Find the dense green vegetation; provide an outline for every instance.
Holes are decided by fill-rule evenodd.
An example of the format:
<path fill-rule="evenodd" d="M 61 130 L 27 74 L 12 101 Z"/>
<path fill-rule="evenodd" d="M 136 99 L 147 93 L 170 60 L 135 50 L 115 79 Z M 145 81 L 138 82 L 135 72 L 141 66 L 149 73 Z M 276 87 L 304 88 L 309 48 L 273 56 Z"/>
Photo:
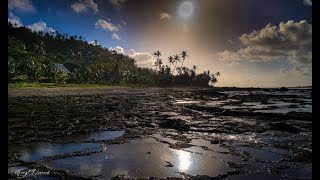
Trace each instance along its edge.
<path fill-rule="evenodd" d="M 164 66 L 160 51 L 153 53 L 155 61 L 155 65 L 154 69 L 143 68 L 136 65 L 135 59 L 108 49 L 96 44 L 90 44 L 81 36 L 71 36 L 57 32 L 45 33 L 41 32 L 33 32 L 29 29 L 25 27 L 15 27 L 8 22 L 8 83 L 19 83 L 23 82 L 34 83 L 64 83 L 83 84 L 87 83 L 96 84 L 139 84 L 165 86 L 181 85 L 182 86 L 205 86 L 212 85 L 217 82 L 217 77 L 221 73 L 211 74 L 209 70 L 199 74 L 195 73 L 197 68 L 195 65 L 190 69 L 184 66 L 183 63 L 188 56 L 186 51 L 182 51 L 181 55 L 176 55 L 168 57 L 168 63 Z M 66 73 L 62 70 L 58 70 L 53 63 L 59 63 L 63 64 L 69 69 L 71 73 Z"/>

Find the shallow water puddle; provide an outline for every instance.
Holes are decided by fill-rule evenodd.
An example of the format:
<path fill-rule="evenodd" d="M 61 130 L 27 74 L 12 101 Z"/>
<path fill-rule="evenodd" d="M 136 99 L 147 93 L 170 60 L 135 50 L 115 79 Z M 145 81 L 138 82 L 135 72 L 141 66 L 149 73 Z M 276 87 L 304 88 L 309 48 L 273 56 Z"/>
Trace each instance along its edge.
<path fill-rule="evenodd" d="M 207 106 L 212 107 L 219 107 L 227 104 L 236 102 L 240 102 L 240 100 L 234 99 L 228 99 L 224 100 L 220 100 L 220 101 L 218 100 L 210 101 L 206 103 Z"/>
<path fill-rule="evenodd" d="M 210 150 L 206 150 L 200 147 L 196 147 L 195 146 L 188 148 L 186 148 L 182 149 L 188 152 L 192 152 L 200 154 L 208 155 L 208 156 L 217 160 L 222 160 L 228 162 L 238 163 L 242 163 L 243 162 L 239 156 L 232 155 L 228 154 L 224 154 L 216 152 Z"/>
<path fill-rule="evenodd" d="M 179 172 L 185 172 L 192 175 L 197 175 L 195 174 L 214 176 L 225 173 L 231 170 L 227 165 L 227 164 L 218 159 L 202 154 L 198 154 L 182 150 L 172 149 L 165 144 L 159 142 L 153 138 L 148 138 L 141 140 L 133 140 L 129 143 L 107 146 L 107 149 L 103 152 L 85 156 L 70 157 L 47 162 L 50 167 L 57 169 L 62 169 L 82 173 L 88 176 L 96 175 L 100 175 L 104 178 L 110 178 L 114 176 L 122 174 L 128 177 L 147 177 L 151 176 L 156 177 L 180 177 Z"/>
<path fill-rule="evenodd" d="M 311 180 L 312 170 L 312 163 L 299 163 L 299 167 L 298 168 L 294 168 L 286 169 L 280 171 L 281 174 L 286 174 L 291 177 L 296 178 L 302 178 L 300 177 L 306 178 L 310 178 Z"/>
<path fill-rule="evenodd" d="M 9 147 L 9 151 L 18 151 L 22 156 L 19 158 L 24 161 L 36 161 L 41 159 L 45 157 L 48 157 L 58 155 L 75 152 L 78 151 L 94 151 L 99 150 L 101 146 L 100 143 L 72 143 L 64 144 L 54 143 L 44 142 L 41 142 L 37 143 L 30 143 L 26 145 L 22 146 L 17 146 Z"/>
<path fill-rule="evenodd" d="M 193 99 L 184 98 L 186 99 L 181 100 L 177 100 L 172 104 L 197 104 L 201 103 L 201 101 L 191 100 Z"/>
<path fill-rule="evenodd" d="M 46 157 L 65 154 L 74 152 L 83 151 L 96 151 L 101 150 L 101 143 L 80 143 L 78 142 L 62 144 L 61 143 L 39 142 L 29 143 L 22 145 L 13 145 L 9 147 L 9 151 L 20 153 L 21 155 L 20 159 L 24 161 L 36 161 Z M 72 140 L 75 141 L 103 140 L 114 139 L 123 135 L 126 131 L 99 131 L 97 132 L 74 135 L 63 137 L 59 137 L 58 141 L 63 141 L 67 142 Z"/>
<path fill-rule="evenodd" d="M 250 147 L 240 147 L 236 149 L 239 149 L 248 153 L 253 157 L 259 160 L 266 161 L 280 161 L 282 158 L 282 156 L 268 151 L 258 149 Z"/>
<path fill-rule="evenodd" d="M 217 152 L 228 152 L 228 149 L 224 148 L 217 144 L 213 144 L 209 141 L 201 139 L 192 139 L 191 143 L 190 144 L 198 146 L 203 146 L 207 147 L 207 148 Z"/>
<path fill-rule="evenodd" d="M 293 154 L 294 153 L 289 150 L 285 150 L 277 148 L 271 147 L 262 147 L 263 151 L 264 150 L 278 154 L 290 156 L 293 155 Z"/>

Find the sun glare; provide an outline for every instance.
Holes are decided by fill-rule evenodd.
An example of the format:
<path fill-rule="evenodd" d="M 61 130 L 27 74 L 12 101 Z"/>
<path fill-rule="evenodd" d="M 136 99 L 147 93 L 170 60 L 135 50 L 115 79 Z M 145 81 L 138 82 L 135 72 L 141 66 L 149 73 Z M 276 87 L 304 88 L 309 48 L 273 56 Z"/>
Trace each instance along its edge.
<path fill-rule="evenodd" d="M 181 151 L 179 151 L 179 156 L 178 154 L 179 158 L 178 156 L 179 160 L 179 170 L 183 172 L 187 171 L 188 170 L 191 163 L 191 159 L 190 154 L 189 152 Z"/>
<path fill-rule="evenodd" d="M 192 3 L 188 1 L 183 2 L 180 6 L 179 5 L 178 12 L 179 16 L 185 19 L 187 19 L 192 16 L 194 9 L 194 7 Z"/>

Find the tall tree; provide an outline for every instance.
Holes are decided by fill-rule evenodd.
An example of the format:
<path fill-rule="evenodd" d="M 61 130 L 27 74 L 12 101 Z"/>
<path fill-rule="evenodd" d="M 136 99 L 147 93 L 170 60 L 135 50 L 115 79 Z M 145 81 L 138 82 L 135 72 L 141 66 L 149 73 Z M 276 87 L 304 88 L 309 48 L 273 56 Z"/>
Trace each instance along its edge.
<path fill-rule="evenodd" d="M 187 51 L 182 51 L 181 55 L 182 59 L 182 62 L 181 67 L 183 67 L 183 63 L 184 63 L 186 57 L 188 57 Z"/>
<path fill-rule="evenodd" d="M 173 60 L 174 58 L 175 65 L 173 71 L 174 72 L 176 68 L 177 63 L 180 62 L 180 57 L 177 53 L 175 56 L 174 54 Z"/>
<path fill-rule="evenodd" d="M 166 63 L 170 65 L 170 69 L 171 69 L 171 65 L 173 65 L 174 61 L 173 57 L 171 56 L 169 56 L 168 59 L 168 63 Z"/>
<path fill-rule="evenodd" d="M 161 67 L 160 62 L 160 56 L 162 55 L 160 51 L 159 50 L 153 53 L 154 58 L 157 58 L 155 63 L 156 69 L 157 71 L 158 66 L 160 68 Z"/>

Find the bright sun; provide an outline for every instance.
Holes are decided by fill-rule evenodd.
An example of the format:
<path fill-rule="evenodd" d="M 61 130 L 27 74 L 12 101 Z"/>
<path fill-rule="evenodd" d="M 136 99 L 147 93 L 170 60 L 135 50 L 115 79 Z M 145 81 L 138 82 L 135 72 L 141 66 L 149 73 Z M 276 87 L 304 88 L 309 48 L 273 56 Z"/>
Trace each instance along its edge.
<path fill-rule="evenodd" d="M 187 19 L 193 14 L 194 8 L 193 4 L 191 2 L 187 1 L 184 2 L 179 6 L 178 11 L 179 16 L 185 19 Z"/>

